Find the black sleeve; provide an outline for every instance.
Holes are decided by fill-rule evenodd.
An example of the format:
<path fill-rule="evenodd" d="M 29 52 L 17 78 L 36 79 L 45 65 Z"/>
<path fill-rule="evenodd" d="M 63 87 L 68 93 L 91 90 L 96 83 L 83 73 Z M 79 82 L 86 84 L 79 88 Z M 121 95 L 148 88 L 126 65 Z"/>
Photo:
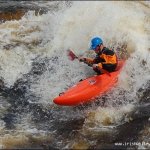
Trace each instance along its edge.
<path fill-rule="evenodd" d="M 105 62 L 105 60 L 101 58 L 100 59 L 100 55 L 97 55 L 94 60 L 94 64 L 95 62 L 96 64 L 101 62 Z"/>
<path fill-rule="evenodd" d="M 112 57 L 115 53 L 115 52 L 107 48 L 105 48 L 105 51 L 104 49 L 103 54 L 107 55 L 111 55 Z"/>

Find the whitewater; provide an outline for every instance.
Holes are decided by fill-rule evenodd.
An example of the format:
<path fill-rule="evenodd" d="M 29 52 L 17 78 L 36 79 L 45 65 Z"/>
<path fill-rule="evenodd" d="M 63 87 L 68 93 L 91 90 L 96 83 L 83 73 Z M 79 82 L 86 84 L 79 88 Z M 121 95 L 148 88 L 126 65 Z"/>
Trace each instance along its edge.
<path fill-rule="evenodd" d="M 59 149 L 66 148 L 80 149 L 125 148 L 124 142 L 136 142 L 140 143 L 145 142 L 145 145 L 140 144 L 135 145 L 129 144 L 125 147 L 144 148 L 150 148 L 150 144 L 149 140 L 150 136 L 149 124 L 150 110 L 150 44 L 150 3 L 147 1 L 76 1 L 69 2 L 65 1 L 45 2 L 30 2 L 30 8 L 35 7 L 48 10 L 41 14 L 31 9 L 24 13 L 20 19 L 7 20 L 0 23 L 0 136 L 0 148 L 57 148 Z M 93 57 L 93 53 L 89 51 L 90 39 L 96 36 L 102 37 L 105 46 L 114 49 L 120 58 L 126 58 L 126 62 L 119 76 L 117 85 L 105 95 L 97 99 L 89 104 L 76 107 L 64 107 L 58 106 L 53 103 L 53 99 L 61 93 L 79 81 L 96 73 L 87 65 L 76 61 L 69 61 L 67 54 L 67 50 L 71 48 L 78 55 Z M 118 141 L 123 143 L 120 147 L 115 145 Z"/>

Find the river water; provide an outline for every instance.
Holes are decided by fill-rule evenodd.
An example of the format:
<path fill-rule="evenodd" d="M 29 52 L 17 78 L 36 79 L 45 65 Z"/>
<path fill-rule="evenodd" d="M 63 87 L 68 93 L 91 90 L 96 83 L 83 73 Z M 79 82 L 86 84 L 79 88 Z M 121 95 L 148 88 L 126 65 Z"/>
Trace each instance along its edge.
<path fill-rule="evenodd" d="M 150 63 L 150 5 L 149 1 L 104 1 L 73 1 L 69 2 L 65 1 L 41 1 L 37 2 L 15 1 L 0 2 L 0 102 L 0 148 L 10 149 L 15 148 L 39 148 L 44 149 L 48 148 L 69 149 L 126 149 L 130 148 L 143 149 L 150 149 L 150 131 L 149 127 L 150 123 Z M 117 85 L 111 91 L 88 104 L 75 107 L 64 107 L 58 106 L 53 103 L 53 99 L 68 88 L 78 82 L 78 81 L 94 74 L 90 67 L 76 61 L 71 62 L 67 56 L 67 49 L 72 48 L 77 55 L 93 56 L 93 53 L 87 50 L 89 46 L 89 41 L 94 36 L 101 36 L 106 46 L 110 48 L 114 48 L 120 58 L 126 57 L 126 62 L 119 76 Z"/>

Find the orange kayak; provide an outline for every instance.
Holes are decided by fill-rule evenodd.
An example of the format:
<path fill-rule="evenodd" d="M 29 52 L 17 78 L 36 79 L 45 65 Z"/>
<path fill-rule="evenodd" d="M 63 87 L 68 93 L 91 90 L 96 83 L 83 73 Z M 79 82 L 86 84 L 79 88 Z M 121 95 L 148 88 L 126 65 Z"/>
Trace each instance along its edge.
<path fill-rule="evenodd" d="M 72 87 L 67 90 L 67 91 L 63 93 L 59 96 L 54 99 L 53 102 L 56 104 L 66 106 L 74 106 L 91 101 L 94 97 L 99 96 L 100 96 L 106 92 L 112 87 L 114 86 L 117 81 L 119 73 L 120 73 L 121 69 L 122 68 L 125 61 L 122 60 L 118 62 L 118 66 L 115 72 L 111 72 L 110 74 L 111 76 L 106 75 L 108 74 L 97 75 L 90 77 L 82 81 L 81 81 Z"/>

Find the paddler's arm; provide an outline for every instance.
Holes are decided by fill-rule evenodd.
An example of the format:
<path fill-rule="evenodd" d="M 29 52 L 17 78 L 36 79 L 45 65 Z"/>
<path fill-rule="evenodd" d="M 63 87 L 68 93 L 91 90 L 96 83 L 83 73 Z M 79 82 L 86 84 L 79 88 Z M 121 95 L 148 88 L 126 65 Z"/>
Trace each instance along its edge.
<path fill-rule="evenodd" d="M 82 58 L 78 58 L 78 60 L 87 64 L 90 65 L 94 64 L 95 60 L 94 62 L 94 59 L 90 58 L 86 58 L 80 57 Z"/>

